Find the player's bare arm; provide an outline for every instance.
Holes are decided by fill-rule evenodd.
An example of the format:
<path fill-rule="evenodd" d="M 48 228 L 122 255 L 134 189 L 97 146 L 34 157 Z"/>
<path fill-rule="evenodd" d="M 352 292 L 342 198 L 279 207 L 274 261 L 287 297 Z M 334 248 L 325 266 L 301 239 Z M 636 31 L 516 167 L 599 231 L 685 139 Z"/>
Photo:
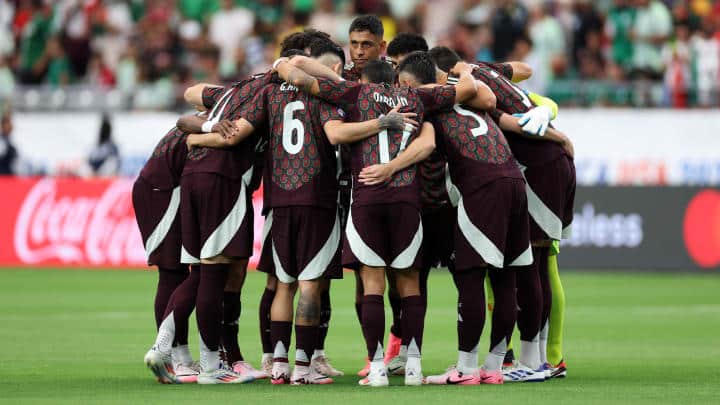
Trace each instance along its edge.
<path fill-rule="evenodd" d="M 515 61 L 506 62 L 513 68 L 512 81 L 516 83 L 529 79 L 533 73 L 532 68 L 528 64 L 524 62 Z"/>
<path fill-rule="evenodd" d="M 495 95 L 489 87 L 484 83 L 473 78 L 471 74 L 473 67 L 465 62 L 458 62 L 451 71 L 452 74 L 459 75 L 459 81 L 456 86 L 456 102 L 467 105 L 474 108 L 486 111 L 494 110 L 497 102 Z"/>
<path fill-rule="evenodd" d="M 308 74 L 317 78 L 324 78 L 338 82 L 342 80 L 342 78 L 330 68 L 316 60 L 306 56 L 298 55 L 291 58 L 288 63 L 294 66 Z"/>
<path fill-rule="evenodd" d="M 183 116 L 178 119 L 176 126 L 181 130 L 188 133 L 214 132 L 218 132 L 225 138 L 230 138 L 237 135 L 238 127 L 231 121 L 227 120 L 223 120 L 219 122 L 210 124 L 211 126 L 206 130 L 209 121 L 205 119 L 207 117 L 195 115 L 189 115 L 187 116 Z"/>
<path fill-rule="evenodd" d="M 232 136 L 228 137 L 223 136 L 219 131 L 220 122 L 213 126 L 213 132 L 204 134 L 196 133 L 189 135 L 186 142 L 189 149 L 196 147 L 225 148 L 236 145 L 249 136 L 254 131 L 254 127 L 248 121 L 242 118 L 233 122 L 228 121 L 231 125 L 235 127 Z"/>
<path fill-rule="evenodd" d="M 546 131 L 544 136 L 540 137 L 535 135 L 527 135 L 523 130 L 519 123 L 518 124 L 519 119 L 511 115 L 503 113 L 500 118 L 499 125 L 504 131 L 509 131 L 516 135 L 543 141 L 548 141 L 555 142 L 561 145 L 566 152 L 570 157 L 574 157 L 574 147 L 570 139 L 565 134 L 554 128 L 550 128 Z"/>
<path fill-rule="evenodd" d="M 204 83 L 200 83 L 190 87 L 185 90 L 184 94 L 184 98 L 186 102 L 194 106 L 204 112 L 205 108 L 202 97 L 203 90 L 207 87 L 223 87 L 218 85 Z"/>
<path fill-rule="evenodd" d="M 428 158 L 435 148 L 435 132 L 431 123 L 425 122 L 418 137 L 410 143 L 404 151 L 400 153 L 388 163 L 373 165 L 363 168 L 359 176 L 359 181 L 364 184 L 369 185 L 381 184 L 391 179 L 394 173 L 414 164 L 418 163 Z"/>
<path fill-rule="evenodd" d="M 288 83 L 309 94 L 318 95 L 320 91 L 319 83 L 315 77 L 294 66 L 287 61 L 282 61 L 276 66 L 276 70 L 279 76 Z"/>
<path fill-rule="evenodd" d="M 403 130 L 408 129 L 413 130 L 419 126 L 418 122 L 414 120 L 416 113 L 398 113 L 399 106 L 382 117 L 362 122 L 351 122 L 345 123 L 338 120 L 332 120 L 325 123 L 324 128 L 329 141 L 332 145 L 354 143 L 387 129 L 398 130 Z"/>

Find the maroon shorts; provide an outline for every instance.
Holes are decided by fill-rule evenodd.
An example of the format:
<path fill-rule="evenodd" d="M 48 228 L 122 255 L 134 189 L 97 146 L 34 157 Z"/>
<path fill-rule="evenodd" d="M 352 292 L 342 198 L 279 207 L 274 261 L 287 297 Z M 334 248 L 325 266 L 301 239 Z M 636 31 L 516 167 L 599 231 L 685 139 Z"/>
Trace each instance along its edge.
<path fill-rule="evenodd" d="M 529 235 L 529 221 L 524 180 L 512 178 L 501 178 L 486 185 L 471 195 L 463 196 L 459 202 L 455 239 L 455 266 L 457 270 L 481 267 L 488 265 L 497 268 L 516 266 L 527 266 L 533 263 Z"/>
<path fill-rule="evenodd" d="M 248 258 L 252 255 L 253 237 L 253 209 L 250 192 L 244 179 L 233 180 L 213 173 L 193 173 L 182 177 L 181 184 L 181 198 L 182 246 L 181 259 L 183 263 L 197 263 L 202 259 L 207 259 L 220 255 L 237 259 Z"/>
<path fill-rule="evenodd" d="M 394 203 L 358 206 L 352 206 L 346 228 L 343 252 L 343 266 L 356 270 L 362 265 L 373 267 L 382 267 L 399 269 L 418 268 L 420 264 L 420 256 L 419 252 L 422 244 L 423 230 L 419 210 L 413 206 L 405 203 Z"/>
<path fill-rule="evenodd" d="M 306 206 L 274 208 L 268 216 L 271 220 L 269 238 L 272 258 L 275 274 L 279 281 L 285 283 L 313 280 L 321 278 L 342 278 L 342 269 L 340 265 L 340 248 L 341 234 L 340 223 L 336 209 L 321 208 Z"/>
<path fill-rule="evenodd" d="M 140 177 L 133 184 L 132 197 L 136 218 L 148 259 L 148 264 L 164 268 L 175 269 L 183 268 L 180 261 L 181 243 L 181 231 L 179 210 L 180 202 L 180 186 L 170 190 L 158 190 Z"/>
<path fill-rule="evenodd" d="M 526 188 L 530 218 L 530 235 L 532 241 L 551 240 L 560 240 L 569 237 L 570 228 L 573 218 L 573 214 L 576 183 L 576 174 L 573 161 L 564 155 L 558 159 L 536 167 L 525 168 L 523 173 L 527 182 Z"/>
<path fill-rule="evenodd" d="M 272 249 L 272 245 L 270 235 L 270 231 L 273 220 L 272 210 L 270 210 L 265 217 L 262 233 L 262 243 L 260 255 L 258 262 L 257 270 L 266 273 L 274 275 L 275 271 L 273 262 Z"/>
<path fill-rule="evenodd" d="M 421 252 L 422 257 L 421 268 L 426 269 L 444 266 L 445 267 L 449 265 L 454 251 L 454 238 L 455 226 L 457 215 L 457 209 L 450 204 L 446 204 L 441 207 L 424 210 L 422 214 L 423 234 L 423 240 Z"/>

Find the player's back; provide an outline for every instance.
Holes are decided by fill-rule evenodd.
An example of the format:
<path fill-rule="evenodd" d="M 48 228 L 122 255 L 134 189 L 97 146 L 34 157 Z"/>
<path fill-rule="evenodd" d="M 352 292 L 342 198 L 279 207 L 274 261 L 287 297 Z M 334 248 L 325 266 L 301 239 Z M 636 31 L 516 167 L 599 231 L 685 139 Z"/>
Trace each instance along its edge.
<path fill-rule="evenodd" d="M 489 182 L 503 177 L 522 178 L 505 136 L 497 124 L 488 113 L 476 110 L 456 104 L 452 111 L 441 111 L 432 115 L 431 120 L 435 129 L 437 142 L 440 150 L 446 154 L 449 163 L 451 179 L 463 195 L 471 194 Z"/>
<path fill-rule="evenodd" d="M 512 82 L 512 70 L 504 68 L 500 71 L 496 64 L 479 64 L 473 71 L 473 76 L 488 85 L 496 96 L 496 109 L 508 114 L 523 114 L 536 106 L 523 90 Z M 544 163 L 555 159 L 563 155 L 564 151 L 559 144 L 536 139 L 532 139 L 519 135 L 512 135 L 507 138 L 510 148 L 518 161 L 527 166 Z"/>
<path fill-rule="evenodd" d="M 285 82 L 276 82 L 264 86 L 249 106 L 244 109 L 243 117 L 255 127 L 265 122 L 268 128 L 269 167 L 266 173 L 266 184 L 265 193 L 270 193 L 270 201 L 273 208 L 292 206 L 314 206 L 334 209 L 337 199 L 337 165 L 335 149 L 330 143 L 324 131 L 323 125 L 329 120 L 342 120 L 344 114 L 342 110 L 304 92 Z"/>
<path fill-rule="evenodd" d="M 353 180 L 353 200 L 355 205 L 401 202 L 408 202 L 419 207 L 419 185 L 417 179 L 417 167 L 413 165 L 395 173 L 389 182 L 381 185 L 368 186 L 358 182 L 359 174 L 363 168 L 372 165 L 388 163 L 407 147 L 419 134 L 420 128 L 401 130 L 384 130 L 377 134 L 351 145 Z M 383 84 L 370 84 L 363 84 L 357 98 L 357 102 L 351 114 L 351 120 L 359 122 L 378 118 L 399 106 L 399 112 L 414 112 L 418 114 L 416 121 L 422 122 L 424 114 L 423 104 L 415 91 L 407 87 L 401 88 Z"/>
<path fill-rule="evenodd" d="M 186 140 L 188 134 L 175 127 L 162 137 L 154 149 L 152 154 L 140 172 L 139 177 L 146 181 L 155 188 L 162 190 L 168 190 L 172 189 L 180 184 L 180 180 L 185 164 L 188 151 L 187 149 Z"/>
<path fill-rule="evenodd" d="M 194 173 L 215 173 L 233 179 L 237 179 L 247 175 L 247 182 L 250 182 L 251 169 L 255 160 L 255 151 L 260 135 L 256 132 L 235 146 L 221 149 L 217 148 L 195 148 L 189 152 L 183 175 Z M 225 88 L 209 88 L 203 95 L 204 103 L 209 98 L 213 98 L 213 106 L 208 115 L 208 119 L 217 122 L 221 120 L 235 121 L 241 117 L 240 113 L 243 106 L 247 104 L 258 91 L 274 78 L 269 74 L 250 77 Z"/>

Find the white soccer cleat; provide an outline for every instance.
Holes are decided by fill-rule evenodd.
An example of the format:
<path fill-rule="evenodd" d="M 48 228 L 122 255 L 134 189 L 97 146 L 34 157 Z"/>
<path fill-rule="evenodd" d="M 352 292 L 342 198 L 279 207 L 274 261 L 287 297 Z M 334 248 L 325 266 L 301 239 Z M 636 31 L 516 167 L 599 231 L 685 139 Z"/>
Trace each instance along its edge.
<path fill-rule="evenodd" d="M 174 369 L 176 376 L 177 382 L 185 384 L 192 383 L 196 383 L 199 374 L 201 370 L 198 362 L 193 362 L 187 365 L 180 363 L 174 365 Z"/>
<path fill-rule="evenodd" d="M 157 346 L 153 346 L 146 354 L 144 358 L 145 364 L 156 377 L 158 382 L 165 384 L 173 384 L 178 383 L 174 368 L 172 362 L 171 352 L 161 352 Z"/>
<path fill-rule="evenodd" d="M 421 369 L 405 368 L 405 377 L 404 384 L 407 386 L 419 386 L 423 384 L 424 379 L 422 373 Z"/>
<path fill-rule="evenodd" d="M 272 367 L 271 376 L 271 382 L 273 385 L 290 384 L 290 373 L 289 364 L 286 362 L 274 362 Z"/>
<path fill-rule="evenodd" d="M 363 386 L 380 387 L 384 387 L 389 385 L 389 381 L 387 371 L 385 368 L 374 369 L 371 367 L 370 371 L 367 376 L 359 381 L 358 384 Z"/>
<path fill-rule="evenodd" d="M 290 381 L 291 385 L 322 385 L 331 384 L 335 381 L 329 377 L 318 372 L 311 367 L 308 366 L 304 367 L 300 366 L 296 366 L 293 371 Z"/>
<path fill-rule="evenodd" d="M 399 375 L 401 376 L 406 374 L 405 368 L 407 361 L 407 356 L 400 354 L 391 359 L 387 365 L 387 370 L 390 375 Z"/>
<path fill-rule="evenodd" d="M 202 385 L 219 384 L 242 384 L 254 381 L 254 378 L 250 376 L 245 376 L 238 374 L 231 370 L 223 367 L 224 368 L 214 369 L 207 372 L 204 371 L 199 374 L 197 378 L 197 383 Z"/>
<path fill-rule="evenodd" d="M 519 362 L 516 366 L 507 368 L 502 371 L 503 375 L 503 380 L 505 383 L 522 382 L 545 382 L 545 374 L 544 369 L 534 370 L 520 363 Z"/>
<path fill-rule="evenodd" d="M 255 379 L 265 379 L 269 377 L 269 375 L 263 371 L 258 370 L 253 367 L 249 362 L 245 361 L 238 361 L 232 364 L 232 370 L 236 373 L 240 375 L 249 376 L 253 377 Z"/>
<path fill-rule="evenodd" d="M 311 360 L 311 367 L 317 372 L 326 376 L 333 377 L 339 376 L 343 376 L 344 374 L 343 372 L 336 369 L 330 364 L 328 358 L 324 356 L 320 356 Z"/>

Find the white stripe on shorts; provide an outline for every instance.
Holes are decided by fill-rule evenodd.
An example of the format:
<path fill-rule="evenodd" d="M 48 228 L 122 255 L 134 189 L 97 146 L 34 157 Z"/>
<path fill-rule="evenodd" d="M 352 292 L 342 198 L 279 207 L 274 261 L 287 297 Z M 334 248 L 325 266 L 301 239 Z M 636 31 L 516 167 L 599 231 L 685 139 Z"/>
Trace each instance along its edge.
<path fill-rule="evenodd" d="M 391 268 L 396 269 L 406 269 L 412 266 L 417 256 L 422 244 L 423 236 L 422 220 L 420 218 L 418 228 L 409 246 L 394 259 L 390 265 Z"/>
<path fill-rule="evenodd" d="M 530 245 L 528 245 L 527 249 L 508 265 L 510 266 L 527 266 L 532 264 L 533 260 L 532 249 Z"/>
<path fill-rule="evenodd" d="M 561 220 L 553 211 L 549 209 L 531 188 L 524 174 L 526 167 L 519 164 L 525 183 L 528 205 L 528 211 L 531 217 L 534 221 L 551 239 L 558 240 L 562 238 L 563 229 Z"/>
<path fill-rule="evenodd" d="M 461 196 L 457 187 L 453 184 L 451 179 L 449 169 L 449 167 L 446 163 L 445 174 L 445 184 L 446 190 L 448 194 L 449 199 L 453 207 L 457 207 Z"/>
<path fill-rule="evenodd" d="M 153 253 L 166 237 L 177 215 L 180 203 L 180 186 L 176 186 L 172 191 L 171 197 L 167 208 L 160 221 L 147 240 L 145 246 L 146 254 L 148 257 Z"/>
<path fill-rule="evenodd" d="M 338 213 L 336 212 L 334 225 L 330 235 L 322 247 L 318 252 L 299 274 L 298 279 L 302 281 L 319 279 L 327 269 L 337 252 L 340 242 L 340 223 Z"/>
<path fill-rule="evenodd" d="M 386 265 L 385 261 L 364 242 L 354 226 L 352 214 L 352 208 L 349 209 L 348 218 L 346 226 L 346 235 L 351 251 L 358 260 L 358 261 L 364 265 L 374 267 L 385 267 Z M 352 206 L 352 200 L 350 205 Z"/>
<path fill-rule="evenodd" d="M 243 175 L 241 181 L 241 189 L 237 199 L 233 207 L 227 216 L 209 237 L 201 249 L 200 258 L 205 259 L 212 258 L 222 253 L 222 252 L 239 230 L 245 218 L 247 211 L 247 185 L 252 177 L 253 167 L 251 166 Z"/>
<path fill-rule="evenodd" d="M 181 251 L 180 260 L 182 264 L 199 264 L 200 260 L 189 253 L 184 246 L 181 246 Z"/>
<path fill-rule="evenodd" d="M 459 201 L 458 210 L 458 227 L 469 243 L 473 248 L 483 259 L 488 264 L 497 268 L 504 268 L 504 255 L 485 234 L 470 221 L 464 206 L 464 199 L 461 197 Z"/>
<path fill-rule="evenodd" d="M 272 244 L 272 251 L 273 259 L 275 270 L 275 274 L 279 281 L 283 283 L 288 284 L 295 282 L 297 279 L 291 276 L 283 269 L 281 260 L 278 255 L 273 241 Z"/>

